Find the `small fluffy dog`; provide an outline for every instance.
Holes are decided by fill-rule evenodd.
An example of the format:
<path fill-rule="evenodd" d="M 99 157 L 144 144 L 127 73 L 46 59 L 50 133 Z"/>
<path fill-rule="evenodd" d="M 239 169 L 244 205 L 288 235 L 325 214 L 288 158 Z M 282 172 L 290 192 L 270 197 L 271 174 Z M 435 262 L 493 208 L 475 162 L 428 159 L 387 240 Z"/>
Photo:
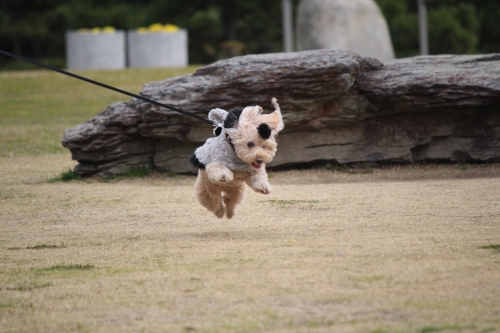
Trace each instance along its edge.
<path fill-rule="evenodd" d="M 195 187 L 196 194 L 200 204 L 220 218 L 224 217 L 233 218 L 236 206 L 243 201 L 245 192 L 245 182 L 256 192 L 268 194 L 272 191 L 265 168 L 265 164 L 270 162 L 275 155 L 277 145 L 275 137 L 284 127 L 281 113 L 277 101 L 274 97 L 271 101 L 276 110 L 269 114 L 264 114 L 261 106 L 252 106 L 234 109 L 229 112 L 221 109 L 212 109 L 207 118 L 220 124 L 214 131 L 216 136 L 207 140 L 204 145 L 198 148 L 190 160 L 193 165 L 199 169 Z"/>

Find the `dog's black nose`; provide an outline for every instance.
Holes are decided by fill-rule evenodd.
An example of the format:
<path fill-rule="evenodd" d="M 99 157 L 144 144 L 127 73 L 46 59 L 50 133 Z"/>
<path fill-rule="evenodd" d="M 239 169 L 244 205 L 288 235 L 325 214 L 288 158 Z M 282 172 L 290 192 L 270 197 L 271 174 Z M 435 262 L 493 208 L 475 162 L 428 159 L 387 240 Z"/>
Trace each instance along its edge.
<path fill-rule="evenodd" d="M 256 163 L 260 165 L 261 164 L 263 163 L 263 159 L 259 157 L 256 159 Z"/>

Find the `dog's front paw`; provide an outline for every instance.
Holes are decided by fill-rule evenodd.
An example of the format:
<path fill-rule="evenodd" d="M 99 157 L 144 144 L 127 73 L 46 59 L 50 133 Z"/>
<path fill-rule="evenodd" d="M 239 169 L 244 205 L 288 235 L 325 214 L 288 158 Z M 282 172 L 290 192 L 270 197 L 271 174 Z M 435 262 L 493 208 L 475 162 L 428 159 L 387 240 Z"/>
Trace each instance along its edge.
<path fill-rule="evenodd" d="M 207 165 L 206 170 L 209 181 L 213 183 L 223 185 L 233 181 L 234 177 L 234 175 L 231 171 L 231 170 L 217 163 L 215 163 Z"/>
<path fill-rule="evenodd" d="M 265 184 L 260 188 L 259 187 L 258 191 L 263 194 L 270 194 L 272 191 L 272 189 L 270 185 L 269 184 Z"/>
<path fill-rule="evenodd" d="M 233 182 L 234 176 L 231 172 L 227 172 L 225 173 L 220 174 L 216 180 L 216 182 L 221 183 Z"/>

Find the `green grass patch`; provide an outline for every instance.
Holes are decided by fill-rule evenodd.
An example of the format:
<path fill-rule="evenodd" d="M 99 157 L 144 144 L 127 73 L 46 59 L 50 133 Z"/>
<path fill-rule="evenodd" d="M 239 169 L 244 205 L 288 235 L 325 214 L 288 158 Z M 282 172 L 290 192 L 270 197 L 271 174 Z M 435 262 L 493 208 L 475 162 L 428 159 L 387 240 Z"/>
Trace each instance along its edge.
<path fill-rule="evenodd" d="M 314 204 L 319 203 L 319 200 L 268 200 L 264 202 L 266 202 L 270 203 L 274 205 L 281 206 L 294 206 L 292 205 Z"/>
<path fill-rule="evenodd" d="M 123 177 L 130 178 L 141 178 L 147 176 L 151 174 L 151 170 L 145 166 L 134 166 L 127 172 L 123 175 Z"/>
<path fill-rule="evenodd" d="M 481 249 L 489 249 L 493 250 L 498 253 L 500 253 L 500 244 L 491 244 L 493 245 L 489 245 L 478 247 Z"/>
<path fill-rule="evenodd" d="M 30 291 L 34 289 L 39 289 L 47 287 L 52 286 L 52 284 L 48 282 L 46 283 L 41 283 L 33 282 L 35 283 L 25 284 L 20 284 L 16 286 L 12 287 L 7 287 L 2 290 L 12 291 Z M 0 287 L 0 289 L 1 291 L 2 289 Z"/>
<path fill-rule="evenodd" d="M 81 180 L 82 178 L 77 174 L 72 171 L 74 170 L 69 169 L 65 171 L 63 171 L 58 175 L 50 179 L 49 180 L 50 183 L 59 182 L 68 182 L 74 180 Z"/>
<path fill-rule="evenodd" d="M 347 279 L 356 283 L 374 283 L 389 279 L 384 276 L 380 275 L 370 275 L 366 276 L 351 276 Z"/>
<path fill-rule="evenodd" d="M 12 199 L 15 198 L 14 191 L 11 189 L 0 189 L 0 200 Z"/>
<path fill-rule="evenodd" d="M 6 249 L 11 250 L 21 250 L 26 249 L 30 250 L 34 250 L 53 249 L 64 248 L 67 246 L 64 244 L 60 245 L 56 245 L 40 244 L 42 245 L 29 246 L 25 248 L 17 247 L 10 247 Z"/>
<path fill-rule="evenodd" d="M 489 327 L 485 328 L 481 330 L 480 330 L 476 333 L 487 333 L 494 332 L 498 331 L 496 329 L 496 327 Z"/>
<path fill-rule="evenodd" d="M 91 270 L 95 268 L 94 266 L 89 264 L 85 265 L 76 264 L 74 265 L 57 265 L 46 268 L 38 269 L 41 271 L 74 271 Z"/>
<path fill-rule="evenodd" d="M 433 326 L 427 326 L 422 328 L 417 332 L 420 333 L 425 333 L 442 332 L 447 331 L 458 332 L 474 330 L 476 329 L 476 327 L 472 325 L 468 326 L 450 325 L 451 326 L 437 326 L 439 327 Z"/>
<path fill-rule="evenodd" d="M 171 178 L 173 178 L 177 176 L 177 173 L 172 171 L 166 170 L 162 172 L 168 177 Z"/>
<path fill-rule="evenodd" d="M 148 176 L 152 174 L 152 172 L 148 167 L 144 166 L 134 166 L 129 169 L 129 170 L 122 174 L 118 174 L 116 175 L 112 174 L 110 175 L 100 176 L 99 175 L 98 180 L 102 182 L 118 181 L 126 179 L 135 178 L 142 178 Z"/>
<path fill-rule="evenodd" d="M 321 168 L 328 170 L 337 172 L 350 173 L 351 169 L 345 164 L 336 164 L 328 163 Z"/>
<path fill-rule="evenodd" d="M 64 248 L 67 246 L 65 245 L 54 245 L 42 244 L 40 245 L 36 245 L 31 247 L 27 247 L 26 249 L 33 250 L 52 249 Z"/>
<path fill-rule="evenodd" d="M 328 170 L 334 172 L 346 173 L 351 174 L 369 174 L 373 172 L 373 169 L 371 165 L 362 163 L 360 164 L 351 165 L 334 163 L 330 162 L 321 163 L 314 166 L 315 169 L 323 169 Z"/>

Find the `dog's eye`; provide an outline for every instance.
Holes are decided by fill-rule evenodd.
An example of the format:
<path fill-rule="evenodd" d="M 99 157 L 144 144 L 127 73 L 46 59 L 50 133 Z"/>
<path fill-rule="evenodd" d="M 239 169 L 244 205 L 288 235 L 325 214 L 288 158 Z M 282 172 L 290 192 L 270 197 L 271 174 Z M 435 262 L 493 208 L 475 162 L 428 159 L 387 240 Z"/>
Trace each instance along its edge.
<path fill-rule="evenodd" d="M 253 142 L 249 142 L 248 141 L 247 146 L 250 148 L 254 147 L 255 144 Z"/>
<path fill-rule="evenodd" d="M 262 148 L 265 149 L 268 147 L 265 145 L 263 145 Z"/>

